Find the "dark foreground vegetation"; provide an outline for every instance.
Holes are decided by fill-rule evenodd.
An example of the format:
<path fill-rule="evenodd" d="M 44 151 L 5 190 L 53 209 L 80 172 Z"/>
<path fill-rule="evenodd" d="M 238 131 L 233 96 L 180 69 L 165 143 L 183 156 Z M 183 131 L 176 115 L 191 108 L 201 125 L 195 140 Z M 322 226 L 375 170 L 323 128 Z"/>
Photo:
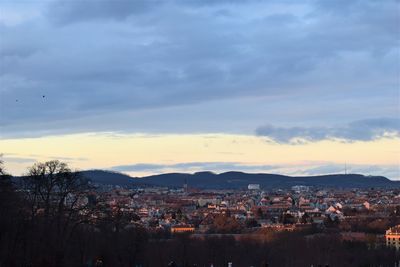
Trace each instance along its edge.
<path fill-rule="evenodd" d="M 54 266 L 144 266 L 166 266 L 173 261 L 179 266 L 227 266 L 227 262 L 232 262 L 234 267 L 255 266 L 327 266 L 394 266 L 400 259 L 399 253 L 383 246 L 359 242 L 342 241 L 336 233 L 313 234 L 300 232 L 294 233 L 279 233 L 269 232 L 259 233 L 258 239 L 225 235 L 212 235 L 197 237 L 186 235 L 169 236 L 169 233 L 149 231 L 134 223 L 138 219 L 137 215 L 122 211 L 117 207 L 111 207 L 99 198 L 93 199 L 90 184 L 77 173 L 70 170 L 67 165 L 56 161 L 36 164 L 29 170 L 29 174 L 21 180 L 16 182 L 0 168 L 0 267 L 25 266 L 39 267 Z"/>

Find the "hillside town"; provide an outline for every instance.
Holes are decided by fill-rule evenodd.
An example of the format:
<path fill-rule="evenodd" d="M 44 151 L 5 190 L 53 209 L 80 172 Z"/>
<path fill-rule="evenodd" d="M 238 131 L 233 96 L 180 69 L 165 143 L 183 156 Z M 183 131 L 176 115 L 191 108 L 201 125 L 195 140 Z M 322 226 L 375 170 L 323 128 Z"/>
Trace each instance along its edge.
<path fill-rule="evenodd" d="M 0 234 L 0 266 L 83 266 L 87 267 L 124 266 L 165 266 L 178 267 L 211 266 L 215 267 L 238 266 L 314 266 L 400 266 L 400 188 L 340 188 L 297 185 L 291 187 L 269 188 L 254 183 L 240 189 L 207 189 L 190 186 L 185 178 L 179 187 L 168 187 L 151 185 L 143 186 L 133 185 L 127 186 L 95 182 L 79 172 L 71 171 L 66 163 L 57 161 L 34 164 L 29 170 L 29 174 L 22 177 L 13 177 L 0 168 Z"/>
<path fill-rule="evenodd" d="M 369 242 L 373 239 L 374 245 L 385 245 L 399 247 L 399 242 L 385 242 L 385 232 L 400 223 L 400 189 L 378 189 L 372 188 L 364 190 L 354 189 L 330 189 L 314 188 L 300 185 L 294 186 L 290 189 L 263 189 L 257 184 L 249 184 L 247 189 L 239 190 L 202 190 L 188 187 L 185 182 L 181 188 L 153 187 L 133 188 L 129 189 L 118 186 L 111 186 L 97 185 L 97 190 L 93 192 L 92 201 L 101 196 L 108 204 L 109 209 L 127 214 L 135 215 L 129 217 L 131 225 L 140 225 L 151 231 L 165 234 L 188 233 L 198 237 L 205 235 L 220 234 L 251 235 L 255 238 L 260 231 L 308 231 L 312 234 L 321 233 L 329 229 L 335 229 L 344 240 L 355 240 Z"/>

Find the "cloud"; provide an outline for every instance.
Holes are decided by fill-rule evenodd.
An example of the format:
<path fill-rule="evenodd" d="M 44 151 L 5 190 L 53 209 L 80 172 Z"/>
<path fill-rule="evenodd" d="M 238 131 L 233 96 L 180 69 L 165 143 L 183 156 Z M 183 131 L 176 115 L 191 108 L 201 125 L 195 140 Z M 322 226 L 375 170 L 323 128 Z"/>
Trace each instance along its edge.
<path fill-rule="evenodd" d="M 15 163 L 28 164 L 26 163 L 32 164 L 36 162 L 37 160 L 33 158 L 23 157 L 5 156 L 4 156 L 0 158 L 6 163 Z"/>
<path fill-rule="evenodd" d="M 369 119 L 354 121 L 345 126 L 333 127 L 277 127 L 270 125 L 260 127 L 256 130 L 256 134 L 260 136 L 265 136 L 281 143 L 294 143 L 298 140 L 312 141 L 319 141 L 327 139 L 338 139 L 346 141 L 370 141 L 385 137 L 400 137 L 400 119 L 394 118 L 375 118 L 373 119 Z"/>
<path fill-rule="evenodd" d="M 165 132 L 172 128 L 166 121 L 173 124 L 177 117 L 184 117 L 179 123 L 193 132 L 206 132 L 214 129 L 214 125 L 219 125 L 218 132 L 230 127 L 240 129 L 251 119 L 271 114 L 271 118 L 293 123 L 314 116 L 313 120 L 324 121 L 327 116 L 312 111 L 325 109 L 327 99 L 336 108 L 329 119 L 333 120 L 337 117 L 335 113 L 346 112 L 359 118 L 368 117 L 370 111 L 380 117 L 395 116 L 398 112 L 398 73 L 399 43 L 396 26 L 399 22 L 397 11 L 399 4 L 395 1 L 362 1 L 345 5 L 345 10 L 351 10 L 343 15 L 338 12 L 339 5 L 309 1 L 284 2 L 280 1 L 151 1 L 84 0 L 79 1 L 57 0 L 29 6 L 38 10 L 24 10 L 24 5 L 8 4 L 8 11 L 23 14 L 31 12 L 37 14 L 10 24 L 0 22 L 0 33 L 2 40 L 0 47 L 0 122 L 2 135 L 45 135 L 57 133 L 91 131 L 146 131 Z M 292 106 L 301 111 L 315 108 L 302 116 L 288 114 Z M 368 104 L 373 110 L 358 109 L 363 104 Z M 181 108 L 180 112 L 168 113 L 170 108 Z M 262 99 L 254 105 L 249 98 Z M 234 107 L 226 102 L 238 100 Z M 208 122 L 195 125 L 194 121 Z"/>
<path fill-rule="evenodd" d="M 48 156 L 35 154 L 23 155 L 15 153 L 6 153 L 4 154 L 0 154 L 0 159 L 2 159 L 6 162 L 17 163 L 33 163 L 39 161 L 60 160 L 58 161 L 73 162 L 86 161 L 90 160 L 88 158 L 80 157 L 76 157 L 54 156 Z"/>
<path fill-rule="evenodd" d="M 132 1 L 128 0 L 102 0 L 101 2 L 94 0 L 83 0 L 79 1 L 61 0 L 56 0 L 48 6 L 47 14 L 52 21 L 58 24 L 63 25 L 88 21 L 99 20 L 114 20 L 118 21 L 125 20 L 133 16 L 140 16 L 160 8 L 166 7 L 167 10 L 171 11 L 171 9 L 200 9 L 204 8 L 217 9 L 215 13 L 217 15 L 226 17 L 232 14 L 224 7 L 231 6 L 235 6 L 238 8 L 256 3 L 256 1 L 221 0 L 216 1 L 210 0 L 195 1 L 179 0 L 136 0 Z M 271 3 L 278 1 L 270 1 Z"/>
<path fill-rule="evenodd" d="M 164 164 L 157 164 L 141 163 L 126 165 L 115 166 L 110 169 L 123 172 L 144 172 L 159 173 L 172 171 L 177 172 L 185 172 L 208 171 L 250 171 L 271 170 L 277 168 L 277 166 L 265 165 L 252 165 L 235 162 L 185 162 L 187 163 Z"/>
<path fill-rule="evenodd" d="M 108 19 L 123 20 L 132 15 L 136 15 L 147 12 L 156 7 L 163 4 L 163 1 L 157 0 L 148 1 L 142 0 L 128 1 L 130 0 L 102 0 L 101 2 L 94 0 L 84 0 L 78 1 L 63 0 L 59 1 L 56 1 L 50 4 L 48 14 L 51 20 L 59 24 L 66 24 L 90 20 Z"/>

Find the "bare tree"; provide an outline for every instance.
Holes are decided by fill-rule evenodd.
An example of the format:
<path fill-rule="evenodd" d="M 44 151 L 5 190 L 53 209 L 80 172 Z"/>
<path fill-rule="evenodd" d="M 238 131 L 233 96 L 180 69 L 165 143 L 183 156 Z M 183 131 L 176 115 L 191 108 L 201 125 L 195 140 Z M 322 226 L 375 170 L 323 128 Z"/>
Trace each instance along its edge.
<path fill-rule="evenodd" d="M 42 163 L 37 163 L 28 169 L 28 175 L 23 178 L 23 191 L 30 208 L 32 226 L 39 225 L 42 230 L 41 237 L 46 236 L 47 249 L 57 248 L 57 252 L 54 253 L 56 258 L 53 264 L 59 264 L 63 259 L 63 248 L 77 225 L 87 220 L 89 215 L 88 203 L 86 195 L 89 189 L 88 180 L 83 177 L 77 172 L 72 171 L 66 163 L 55 160 Z M 45 234 L 52 232 L 51 236 Z"/>
<path fill-rule="evenodd" d="M 33 206 L 34 215 L 41 211 L 46 219 L 51 215 L 54 217 L 59 217 L 63 215 L 70 215 L 69 213 L 80 206 L 84 204 L 86 190 L 88 189 L 88 181 L 81 176 L 78 172 L 71 171 L 67 164 L 57 160 L 40 163 L 36 163 L 30 169 L 29 167 L 28 175 L 24 177 L 24 187 L 29 198 Z"/>
<path fill-rule="evenodd" d="M 1 153 L 0 156 L 0 176 L 6 175 L 5 169 L 4 167 L 4 163 L 2 159 L 1 158 L 3 156 Z"/>

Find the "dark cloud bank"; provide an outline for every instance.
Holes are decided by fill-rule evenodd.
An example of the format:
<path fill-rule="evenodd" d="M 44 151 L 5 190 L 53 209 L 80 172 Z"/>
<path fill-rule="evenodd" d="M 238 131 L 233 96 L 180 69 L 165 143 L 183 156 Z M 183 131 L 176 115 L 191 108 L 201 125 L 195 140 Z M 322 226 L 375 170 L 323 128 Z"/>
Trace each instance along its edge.
<path fill-rule="evenodd" d="M 318 141 L 328 139 L 338 139 L 348 141 L 369 141 L 378 139 L 384 137 L 400 137 L 400 119 L 390 118 L 378 118 L 374 119 L 370 119 L 355 121 L 343 126 L 333 127 L 312 127 L 308 128 L 304 127 L 277 127 L 270 125 L 268 125 L 258 128 L 255 133 L 260 136 L 265 136 L 282 143 L 289 143 L 295 139 L 301 139 L 307 141 Z"/>
<path fill-rule="evenodd" d="M 240 130 L 249 119 L 256 118 L 252 129 L 267 121 L 275 124 L 281 120 L 293 124 L 313 116 L 313 120 L 318 123 L 335 124 L 336 113 L 347 113 L 351 118 L 344 121 L 373 117 L 397 117 L 399 110 L 399 49 L 398 26 L 400 21 L 398 1 L 148 1 L 83 0 L 79 1 L 56 0 L 38 6 L 40 15 L 15 25 L 0 24 L 0 116 L 1 134 L 8 137 L 86 131 L 147 131 L 164 132 L 172 128 L 162 123 L 180 120 L 180 125 L 195 132 L 222 131 L 232 125 Z M 271 127 L 260 128 L 259 134 L 267 133 L 284 141 L 293 135 L 308 136 L 311 140 L 327 137 L 371 139 L 377 135 L 375 131 L 353 137 L 354 130 L 364 125 L 351 125 L 340 129 L 316 128 L 283 129 Z M 287 112 L 293 108 L 310 111 L 301 117 L 295 117 Z M 327 103 L 333 106 L 330 117 L 316 115 L 326 107 Z M 193 120 L 215 121 L 216 127 L 205 124 L 191 124 Z M 225 101 L 243 99 L 242 105 L 228 105 Z M 179 112 L 169 113 L 164 110 L 173 107 L 183 107 Z M 245 99 L 260 99 L 256 105 L 248 104 Z M 140 113 L 149 110 L 155 113 L 148 117 Z M 210 111 L 209 103 L 217 103 Z"/>

